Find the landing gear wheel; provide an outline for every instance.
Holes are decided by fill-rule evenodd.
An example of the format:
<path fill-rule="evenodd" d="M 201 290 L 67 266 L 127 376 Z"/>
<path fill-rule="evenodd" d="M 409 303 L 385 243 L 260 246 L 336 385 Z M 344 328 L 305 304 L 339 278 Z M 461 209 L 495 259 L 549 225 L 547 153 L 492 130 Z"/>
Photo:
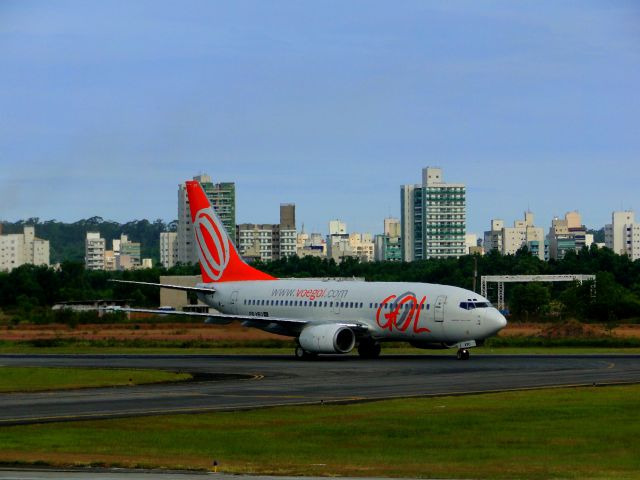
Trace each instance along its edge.
<path fill-rule="evenodd" d="M 317 354 L 309 352 L 308 352 L 298 345 L 295 349 L 295 358 L 303 360 L 307 360 L 315 358 Z"/>
<path fill-rule="evenodd" d="M 381 345 L 378 343 L 369 341 L 359 342 L 358 348 L 358 352 L 361 358 L 371 359 L 378 358 L 381 352 Z"/>
<path fill-rule="evenodd" d="M 468 360 L 470 355 L 468 350 L 466 349 L 459 349 L 457 352 L 457 356 L 458 360 Z"/>

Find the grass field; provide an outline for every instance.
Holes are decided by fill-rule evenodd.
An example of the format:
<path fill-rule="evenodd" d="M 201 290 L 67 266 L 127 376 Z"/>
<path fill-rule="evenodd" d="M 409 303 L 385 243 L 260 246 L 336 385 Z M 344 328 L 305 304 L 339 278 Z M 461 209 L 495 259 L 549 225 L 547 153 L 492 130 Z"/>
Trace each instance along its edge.
<path fill-rule="evenodd" d="M 43 462 L 55 465 L 82 464 L 206 469 L 216 458 L 222 471 L 279 474 L 433 477 L 442 478 L 514 478 L 535 479 L 558 478 L 640 478 L 640 429 L 638 425 L 640 386 L 572 388 L 422 399 L 404 399 L 363 404 L 276 408 L 241 412 L 166 416 L 7 427 L 0 429 L 0 462 Z"/>
<path fill-rule="evenodd" d="M 33 391 L 41 391 L 61 389 L 110 386 L 131 385 L 186 380 L 191 378 L 191 374 L 154 370 L 113 369 L 65 368 L 33 367 L 13 367 L 1 366 L 0 371 L 0 392 Z"/>

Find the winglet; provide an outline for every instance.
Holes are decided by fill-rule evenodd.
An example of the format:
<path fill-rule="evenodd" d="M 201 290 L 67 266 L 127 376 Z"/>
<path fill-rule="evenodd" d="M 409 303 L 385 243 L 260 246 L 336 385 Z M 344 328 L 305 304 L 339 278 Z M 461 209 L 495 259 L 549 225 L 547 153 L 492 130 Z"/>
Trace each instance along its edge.
<path fill-rule="evenodd" d="M 201 186 L 198 181 L 187 181 L 186 186 L 193 226 L 195 247 L 198 253 L 203 281 L 207 283 L 218 282 L 258 280 L 274 280 L 275 278 L 250 266 L 243 261 L 226 231 L 221 221 L 213 209 Z"/>

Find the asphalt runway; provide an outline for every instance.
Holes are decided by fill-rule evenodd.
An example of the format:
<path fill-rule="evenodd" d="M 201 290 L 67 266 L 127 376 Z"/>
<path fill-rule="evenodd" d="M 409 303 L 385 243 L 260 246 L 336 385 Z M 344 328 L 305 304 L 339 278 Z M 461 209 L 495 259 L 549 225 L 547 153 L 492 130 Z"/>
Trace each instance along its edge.
<path fill-rule="evenodd" d="M 459 361 L 450 353 L 440 355 L 386 355 L 374 360 L 364 360 L 354 356 L 327 356 L 314 361 L 303 361 L 284 355 L 247 356 L 229 355 L 0 355 L 0 366 L 40 366 L 163 369 L 196 374 L 198 381 L 140 386 L 97 388 L 35 393 L 16 393 L 0 394 L 0 425 L 35 423 L 175 413 L 188 413 L 248 409 L 283 405 L 362 401 L 402 397 L 462 394 L 544 387 L 604 385 L 622 383 L 640 383 L 640 355 L 473 355 L 469 361 Z"/>

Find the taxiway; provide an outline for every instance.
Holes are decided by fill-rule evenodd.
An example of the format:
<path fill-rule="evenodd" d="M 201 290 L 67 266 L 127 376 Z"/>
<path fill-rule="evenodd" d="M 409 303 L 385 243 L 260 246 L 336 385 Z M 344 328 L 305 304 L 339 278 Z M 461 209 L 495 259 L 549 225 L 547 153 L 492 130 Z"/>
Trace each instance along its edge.
<path fill-rule="evenodd" d="M 0 425 L 20 424 L 146 415 L 234 410 L 289 405 L 354 402 L 403 397 L 465 394 L 518 389 L 601 385 L 640 382 L 640 355 L 474 355 L 470 361 L 459 361 L 448 355 L 385 355 L 375 360 L 363 360 L 355 356 L 328 356 L 315 361 L 300 361 L 289 356 L 201 355 L 0 355 L 0 365 L 120 368 L 149 368 L 194 373 L 199 380 L 188 382 L 123 387 L 95 388 L 34 393 L 14 393 L 0 394 Z"/>

